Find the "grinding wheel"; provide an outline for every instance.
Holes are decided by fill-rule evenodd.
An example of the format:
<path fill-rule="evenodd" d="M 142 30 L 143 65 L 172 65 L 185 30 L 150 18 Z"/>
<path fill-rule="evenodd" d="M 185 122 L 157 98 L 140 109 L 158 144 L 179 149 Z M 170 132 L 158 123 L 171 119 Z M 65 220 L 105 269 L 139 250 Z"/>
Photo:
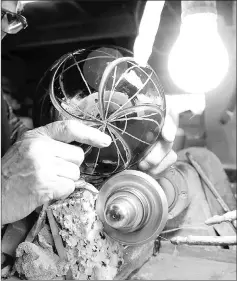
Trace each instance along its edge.
<path fill-rule="evenodd" d="M 107 181 L 103 185 L 98 195 L 96 206 L 97 213 L 104 225 L 104 232 L 113 239 L 125 245 L 137 245 L 145 243 L 157 237 L 163 229 L 167 221 L 168 215 L 168 203 L 164 192 L 158 182 L 150 176 L 142 172 L 134 170 L 127 170 L 113 176 Z"/>

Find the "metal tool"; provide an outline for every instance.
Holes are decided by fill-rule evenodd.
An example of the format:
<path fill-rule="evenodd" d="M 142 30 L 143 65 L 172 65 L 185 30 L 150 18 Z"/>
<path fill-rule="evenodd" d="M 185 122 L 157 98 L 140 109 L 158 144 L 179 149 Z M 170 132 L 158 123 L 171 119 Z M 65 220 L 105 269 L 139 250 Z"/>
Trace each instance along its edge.
<path fill-rule="evenodd" d="M 175 245 L 185 244 L 188 245 L 199 245 L 220 246 L 226 246 L 237 245 L 236 236 L 193 236 L 191 235 L 186 237 L 178 236 L 177 236 L 171 239 L 170 242 Z M 236 220 L 236 210 L 230 212 L 228 212 L 223 215 L 219 216 L 220 215 L 216 215 L 210 218 L 205 221 L 205 224 L 210 225 L 218 224 L 223 222 L 230 221 L 230 222 Z"/>
<path fill-rule="evenodd" d="M 191 235 L 186 237 L 178 236 L 177 236 L 171 239 L 170 242 L 175 245 L 184 245 L 182 244 L 189 245 L 199 245 L 220 246 L 224 246 L 237 245 L 236 238 L 236 236 L 191 236 Z"/>
<path fill-rule="evenodd" d="M 168 219 L 168 206 L 167 199 L 163 190 L 156 180 L 150 176 L 142 172 L 134 170 L 126 170 L 115 175 L 105 182 L 100 191 L 97 199 L 96 210 L 104 226 L 105 233 L 113 239 L 123 244 L 130 245 L 137 245 L 145 243 L 157 237 L 163 229 Z"/>
<path fill-rule="evenodd" d="M 229 212 L 230 210 L 229 208 L 215 188 L 202 169 L 199 164 L 195 161 L 193 157 L 190 153 L 186 153 L 186 155 L 188 159 L 192 165 L 196 170 L 201 178 L 205 183 L 207 186 L 211 191 L 216 198 L 219 203 L 222 207 L 224 211 Z"/>
<path fill-rule="evenodd" d="M 236 210 L 235 210 L 228 212 L 222 215 L 216 215 L 210 218 L 205 221 L 205 224 L 210 225 L 218 224 L 224 222 L 231 222 L 237 219 L 237 215 Z"/>
<path fill-rule="evenodd" d="M 206 175 L 202 168 L 200 166 L 194 158 L 188 151 L 186 154 L 186 155 L 191 164 L 196 170 L 200 177 L 206 185 L 209 190 L 210 190 L 215 197 L 218 202 L 225 212 L 229 212 L 231 211 L 229 207 L 225 202 L 212 183 Z M 231 221 L 231 223 L 234 227 L 236 230 L 236 223 L 235 221 Z"/>

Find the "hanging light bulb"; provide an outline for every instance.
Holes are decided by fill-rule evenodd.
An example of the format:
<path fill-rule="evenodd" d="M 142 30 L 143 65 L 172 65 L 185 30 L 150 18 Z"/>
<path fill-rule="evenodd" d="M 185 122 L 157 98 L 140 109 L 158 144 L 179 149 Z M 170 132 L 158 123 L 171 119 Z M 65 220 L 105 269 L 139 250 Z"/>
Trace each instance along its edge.
<path fill-rule="evenodd" d="M 229 60 L 228 53 L 218 33 L 217 21 L 216 2 L 214 1 L 182 1 L 182 22 L 179 36 L 170 53 L 168 61 L 168 69 L 171 77 L 176 85 L 181 89 L 189 93 L 205 93 L 214 89 L 219 85 L 227 73 L 229 65 Z"/>

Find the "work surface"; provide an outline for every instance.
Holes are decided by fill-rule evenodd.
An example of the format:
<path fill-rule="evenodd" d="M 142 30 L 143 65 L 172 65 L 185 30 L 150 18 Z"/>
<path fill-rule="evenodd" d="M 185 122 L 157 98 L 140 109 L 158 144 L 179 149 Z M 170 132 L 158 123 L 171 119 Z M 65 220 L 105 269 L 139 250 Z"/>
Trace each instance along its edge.
<path fill-rule="evenodd" d="M 166 242 L 161 245 L 160 253 L 157 256 L 153 257 L 145 264 L 141 267 L 139 271 L 130 277 L 131 280 L 236 280 L 236 250 L 226 250 L 216 247 L 184 246 L 173 246 Z"/>

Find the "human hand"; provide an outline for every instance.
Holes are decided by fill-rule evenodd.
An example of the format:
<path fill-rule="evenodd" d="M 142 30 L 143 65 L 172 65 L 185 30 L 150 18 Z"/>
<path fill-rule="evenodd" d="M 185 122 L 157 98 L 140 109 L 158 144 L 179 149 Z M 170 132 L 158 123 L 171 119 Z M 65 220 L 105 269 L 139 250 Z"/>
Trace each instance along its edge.
<path fill-rule="evenodd" d="M 177 130 L 177 127 L 171 116 L 172 115 L 167 114 L 164 125 L 162 129 L 161 136 L 150 152 L 138 165 L 139 169 L 151 175 L 152 176 L 156 176 L 165 170 L 177 161 L 177 154 L 172 150 L 173 142 L 174 142 Z"/>
<path fill-rule="evenodd" d="M 74 141 L 98 147 L 105 147 L 109 146 L 111 142 L 111 138 L 107 135 L 94 128 L 85 125 L 75 120 L 67 120 L 63 121 L 58 121 L 47 125 L 27 132 L 23 134 L 19 141 L 14 144 L 2 158 L 2 168 L 1 172 L 2 184 L 2 224 L 10 223 L 24 218 L 41 205 L 53 199 L 65 198 L 75 190 L 75 183 L 80 177 L 80 166 L 84 159 L 84 151 L 78 146 L 68 144 Z"/>

